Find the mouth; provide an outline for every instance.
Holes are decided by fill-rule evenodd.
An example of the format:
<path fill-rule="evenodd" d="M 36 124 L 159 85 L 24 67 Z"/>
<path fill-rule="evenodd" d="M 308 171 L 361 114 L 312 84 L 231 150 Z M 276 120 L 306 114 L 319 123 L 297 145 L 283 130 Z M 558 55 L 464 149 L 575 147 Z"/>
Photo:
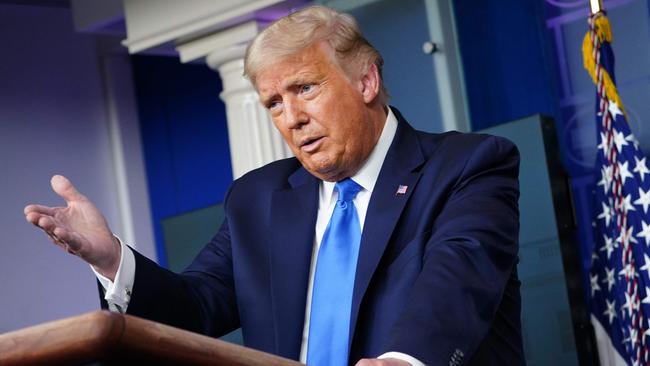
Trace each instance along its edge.
<path fill-rule="evenodd" d="M 322 142 L 324 137 L 320 136 L 322 137 L 312 137 L 306 138 L 302 140 L 299 146 L 301 150 L 308 153 L 316 151 L 318 149 Z"/>

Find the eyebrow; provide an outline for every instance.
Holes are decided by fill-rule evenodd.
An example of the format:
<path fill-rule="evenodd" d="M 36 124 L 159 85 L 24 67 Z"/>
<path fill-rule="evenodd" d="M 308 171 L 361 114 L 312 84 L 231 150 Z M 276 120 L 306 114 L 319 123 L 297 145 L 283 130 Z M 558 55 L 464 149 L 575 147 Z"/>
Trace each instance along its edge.
<path fill-rule="evenodd" d="M 291 76 L 285 80 L 280 84 L 280 90 L 284 91 L 289 89 L 294 86 L 299 85 L 318 82 L 317 73 L 311 71 L 307 72 L 304 72 Z M 266 106 L 279 95 L 275 92 L 267 96 L 260 95 L 260 100 L 263 105 Z"/>
<path fill-rule="evenodd" d="M 273 93 L 272 95 L 266 96 L 266 97 L 261 94 L 259 94 L 261 104 L 266 107 L 270 102 L 272 100 L 276 98 L 277 94 L 278 93 Z"/>
<path fill-rule="evenodd" d="M 288 86 L 299 85 L 304 84 L 309 82 L 310 83 L 314 82 L 317 78 L 317 73 L 313 72 L 303 72 L 294 75 L 288 78 L 282 85 L 283 88 L 287 88 Z"/>

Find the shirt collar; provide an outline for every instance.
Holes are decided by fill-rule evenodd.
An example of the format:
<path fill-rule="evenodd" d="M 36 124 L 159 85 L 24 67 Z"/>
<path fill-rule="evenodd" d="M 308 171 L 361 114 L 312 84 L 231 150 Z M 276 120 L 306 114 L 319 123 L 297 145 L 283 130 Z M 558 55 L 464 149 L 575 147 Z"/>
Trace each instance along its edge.
<path fill-rule="evenodd" d="M 368 158 L 358 172 L 350 178 L 363 187 L 363 189 L 372 193 L 375 184 L 386 156 L 396 132 L 398 121 L 390 108 L 388 108 L 387 118 L 379 139 Z M 321 181 L 321 188 L 320 192 L 325 202 L 330 202 L 334 190 L 335 182 Z"/>

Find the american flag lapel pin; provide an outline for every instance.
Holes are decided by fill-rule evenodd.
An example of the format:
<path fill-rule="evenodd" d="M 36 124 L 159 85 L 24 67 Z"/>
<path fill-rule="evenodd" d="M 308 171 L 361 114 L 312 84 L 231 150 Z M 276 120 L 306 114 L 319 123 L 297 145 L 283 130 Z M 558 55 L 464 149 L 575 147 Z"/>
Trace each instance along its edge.
<path fill-rule="evenodd" d="M 396 192 L 396 195 L 402 195 L 406 194 L 408 187 L 407 185 L 399 185 Z"/>

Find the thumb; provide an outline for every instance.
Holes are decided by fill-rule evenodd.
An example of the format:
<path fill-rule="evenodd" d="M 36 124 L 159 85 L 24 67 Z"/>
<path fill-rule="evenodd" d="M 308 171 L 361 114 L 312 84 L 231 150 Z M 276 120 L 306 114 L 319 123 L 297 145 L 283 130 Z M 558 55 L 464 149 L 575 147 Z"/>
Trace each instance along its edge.
<path fill-rule="evenodd" d="M 59 175 L 54 175 L 51 180 L 52 189 L 68 203 L 75 201 L 81 200 L 85 199 L 85 196 L 78 192 L 76 188 L 72 184 L 66 177 Z"/>

